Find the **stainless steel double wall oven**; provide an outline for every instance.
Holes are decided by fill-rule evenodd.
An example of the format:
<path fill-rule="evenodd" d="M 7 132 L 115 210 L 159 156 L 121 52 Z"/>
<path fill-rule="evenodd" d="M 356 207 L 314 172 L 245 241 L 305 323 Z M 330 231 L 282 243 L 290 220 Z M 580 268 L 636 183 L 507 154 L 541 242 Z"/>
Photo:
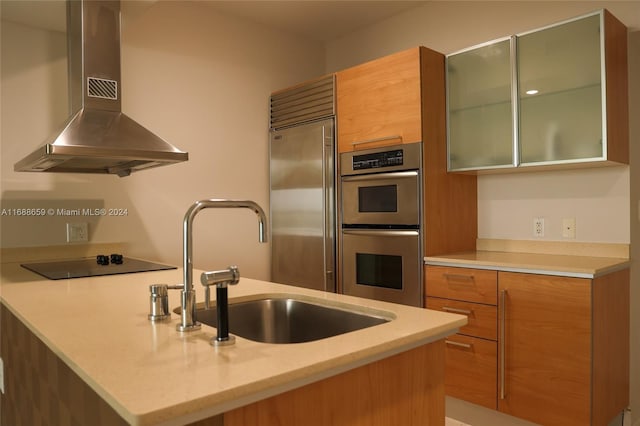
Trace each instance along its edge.
<path fill-rule="evenodd" d="M 345 153 L 340 155 L 341 193 L 341 252 L 342 290 L 345 294 L 422 307 L 422 190 L 422 143 L 414 143 Z"/>

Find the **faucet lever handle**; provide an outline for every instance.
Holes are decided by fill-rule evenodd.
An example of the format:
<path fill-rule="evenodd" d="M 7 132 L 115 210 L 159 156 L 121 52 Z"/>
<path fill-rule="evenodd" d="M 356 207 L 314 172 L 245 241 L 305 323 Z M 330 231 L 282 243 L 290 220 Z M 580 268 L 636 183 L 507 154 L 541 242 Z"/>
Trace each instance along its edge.
<path fill-rule="evenodd" d="M 238 267 L 234 265 L 235 266 L 229 266 L 227 269 L 214 271 L 204 272 L 201 275 L 201 282 L 203 286 L 215 285 L 219 287 L 225 287 L 228 285 L 236 285 L 239 281 L 240 275 Z"/>
<path fill-rule="evenodd" d="M 233 265 L 228 267 L 227 269 L 214 271 L 204 272 L 201 275 L 201 282 L 205 289 L 205 308 L 210 309 L 210 286 L 214 285 L 219 288 L 225 288 L 229 285 L 234 285 L 238 284 L 240 276 L 239 270 L 237 266 Z"/>

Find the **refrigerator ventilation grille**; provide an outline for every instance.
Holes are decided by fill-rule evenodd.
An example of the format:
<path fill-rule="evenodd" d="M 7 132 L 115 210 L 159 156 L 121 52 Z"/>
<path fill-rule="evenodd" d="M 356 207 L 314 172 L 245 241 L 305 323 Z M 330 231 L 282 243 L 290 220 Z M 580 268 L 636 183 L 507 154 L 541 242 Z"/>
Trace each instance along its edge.
<path fill-rule="evenodd" d="M 334 104 L 334 75 L 330 75 L 289 89 L 275 93 L 271 96 L 270 105 L 271 116 L 270 121 L 270 128 L 275 129 L 335 115 Z"/>

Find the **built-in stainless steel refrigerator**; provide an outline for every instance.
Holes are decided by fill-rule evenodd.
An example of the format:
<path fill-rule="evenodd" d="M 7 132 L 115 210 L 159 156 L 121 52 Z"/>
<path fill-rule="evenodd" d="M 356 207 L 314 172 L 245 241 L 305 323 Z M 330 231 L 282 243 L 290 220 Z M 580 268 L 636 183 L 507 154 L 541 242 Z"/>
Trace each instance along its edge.
<path fill-rule="evenodd" d="M 333 111 L 333 78 L 329 82 L 331 109 L 319 113 L 326 118 L 298 123 L 285 122 L 282 127 L 274 128 L 279 121 L 274 119 L 274 108 L 277 118 L 285 115 L 277 113 L 285 109 L 273 95 L 271 100 L 272 116 L 272 128 L 270 132 L 270 222 L 272 255 L 271 260 L 271 280 L 275 282 L 315 289 L 335 292 L 336 223 L 335 192 L 336 173 L 335 166 L 335 137 Z M 299 86 L 294 93 L 288 96 L 280 94 L 296 113 L 288 113 L 287 116 L 298 116 L 297 111 L 311 109 L 291 100 L 301 98 Z M 304 98 L 319 98 L 318 91 L 324 92 L 328 89 L 325 84 L 318 88 L 313 86 L 302 92 Z M 324 98 L 323 103 L 329 102 Z"/>

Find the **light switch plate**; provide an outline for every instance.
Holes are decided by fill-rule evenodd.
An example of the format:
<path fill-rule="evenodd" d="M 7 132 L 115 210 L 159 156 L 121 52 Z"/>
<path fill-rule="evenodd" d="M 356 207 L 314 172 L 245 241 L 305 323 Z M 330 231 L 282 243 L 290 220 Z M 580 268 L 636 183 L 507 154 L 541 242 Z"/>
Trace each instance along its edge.
<path fill-rule="evenodd" d="M 565 238 L 575 239 L 576 235 L 576 223 L 575 218 L 563 218 L 562 225 L 562 236 Z"/>

